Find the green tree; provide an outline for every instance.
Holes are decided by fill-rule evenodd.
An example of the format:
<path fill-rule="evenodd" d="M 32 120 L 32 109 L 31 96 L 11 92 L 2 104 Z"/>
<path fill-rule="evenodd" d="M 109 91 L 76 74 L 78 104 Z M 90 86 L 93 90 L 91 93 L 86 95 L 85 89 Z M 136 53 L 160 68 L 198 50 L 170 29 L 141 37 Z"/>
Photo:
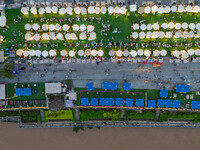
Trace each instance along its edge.
<path fill-rule="evenodd" d="M 15 65 L 6 63 L 3 68 L 3 69 L 0 70 L 0 72 L 3 78 L 6 78 L 11 79 L 15 77 L 15 76 L 16 75 L 12 74 L 14 67 L 14 66 Z"/>

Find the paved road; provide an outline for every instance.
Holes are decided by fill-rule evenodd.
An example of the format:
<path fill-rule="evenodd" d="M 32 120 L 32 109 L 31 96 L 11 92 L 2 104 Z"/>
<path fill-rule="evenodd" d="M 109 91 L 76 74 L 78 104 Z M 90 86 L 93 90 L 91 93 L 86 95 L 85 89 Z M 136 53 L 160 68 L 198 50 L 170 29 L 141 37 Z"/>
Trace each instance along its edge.
<path fill-rule="evenodd" d="M 74 87 L 86 87 L 86 82 L 94 82 L 96 88 L 101 86 L 102 81 L 110 81 L 117 82 L 120 89 L 125 80 L 132 83 L 132 88 L 143 89 L 159 89 L 162 87 L 157 85 L 159 83 L 163 83 L 163 87 L 167 89 L 172 89 L 175 84 L 187 84 L 191 85 L 191 90 L 199 90 L 200 88 L 199 78 L 200 70 L 199 63 L 192 63 L 178 64 L 164 63 L 162 67 L 157 68 L 153 68 L 151 64 L 143 65 L 134 64 L 126 63 L 120 64 L 108 62 L 100 64 L 80 64 L 75 63 L 67 64 L 53 64 L 52 66 L 42 65 L 41 64 L 29 66 L 25 64 L 16 65 L 16 68 L 20 68 L 25 65 L 26 69 L 22 71 L 19 71 L 19 75 L 15 78 L 10 80 L 0 77 L 0 82 L 43 82 L 62 81 L 66 79 L 72 79 Z M 2 68 L 2 65 L 0 65 L 0 68 Z M 147 83 L 143 81 L 149 81 Z M 140 72 L 143 71 L 143 73 Z"/>

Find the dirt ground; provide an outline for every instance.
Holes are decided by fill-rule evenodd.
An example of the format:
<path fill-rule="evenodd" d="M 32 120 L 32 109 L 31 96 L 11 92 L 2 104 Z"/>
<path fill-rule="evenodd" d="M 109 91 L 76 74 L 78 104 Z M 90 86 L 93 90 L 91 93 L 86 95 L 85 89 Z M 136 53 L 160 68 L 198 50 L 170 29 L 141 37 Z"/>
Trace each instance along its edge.
<path fill-rule="evenodd" d="M 6 123 L 0 122 L 0 146 L 2 150 L 66 150 L 116 150 L 178 150 L 199 149 L 200 144 L 199 140 L 200 138 L 200 129 L 169 128 L 108 128 L 94 129 L 90 130 L 85 128 L 85 131 L 81 131 L 77 134 L 72 131 L 72 128 L 63 128 L 41 129 L 22 129 L 18 128 L 16 124 Z"/>

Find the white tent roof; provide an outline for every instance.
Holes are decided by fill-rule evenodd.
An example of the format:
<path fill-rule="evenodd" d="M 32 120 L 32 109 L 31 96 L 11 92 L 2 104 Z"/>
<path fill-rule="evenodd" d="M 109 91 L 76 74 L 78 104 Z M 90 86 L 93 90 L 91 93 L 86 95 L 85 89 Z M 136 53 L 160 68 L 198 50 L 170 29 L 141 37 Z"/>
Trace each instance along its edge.
<path fill-rule="evenodd" d="M 152 38 L 158 38 L 159 37 L 159 33 L 160 32 L 156 31 L 154 32 L 153 33 Z"/>
<path fill-rule="evenodd" d="M 173 34 L 172 32 L 166 32 L 166 37 L 168 38 L 172 38 Z"/>
<path fill-rule="evenodd" d="M 46 13 L 51 13 L 52 10 L 51 7 L 47 6 L 45 9 Z"/>
<path fill-rule="evenodd" d="M 137 56 L 137 52 L 135 50 L 131 50 L 130 54 L 132 57 L 136 57 Z"/>
<path fill-rule="evenodd" d="M 181 51 L 182 57 L 182 58 L 186 58 L 185 59 L 189 57 L 189 54 L 185 51 Z"/>
<path fill-rule="evenodd" d="M 61 93 L 62 91 L 61 87 L 61 83 L 59 82 L 55 83 L 45 83 L 45 93 L 48 94 Z"/>
<path fill-rule="evenodd" d="M 0 99 L 5 99 L 6 97 L 6 89 L 5 84 L 0 84 Z"/>
<path fill-rule="evenodd" d="M 158 23 L 154 23 L 152 27 L 155 29 L 153 30 L 159 30 L 159 24 Z"/>
<path fill-rule="evenodd" d="M 96 33 L 95 32 L 91 32 L 90 35 L 89 40 L 95 40 L 96 38 Z"/>
<path fill-rule="evenodd" d="M 103 56 L 104 54 L 103 50 L 99 50 L 98 52 L 98 56 Z"/>
<path fill-rule="evenodd" d="M 52 9 L 52 10 L 53 13 L 57 13 L 58 11 L 58 7 L 57 6 L 53 6 Z"/>
<path fill-rule="evenodd" d="M 94 26 L 92 25 L 87 25 L 87 30 L 88 32 L 92 32 L 94 30 Z"/>
<path fill-rule="evenodd" d="M 34 50 L 30 50 L 30 52 L 29 50 L 30 56 L 35 56 L 35 51 Z"/>
<path fill-rule="evenodd" d="M 36 50 L 35 53 L 36 56 L 39 57 L 41 56 L 41 51 L 40 50 Z"/>
<path fill-rule="evenodd" d="M 164 38 L 165 37 L 165 33 L 162 31 L 160 31 L 159 34 L 159 38 Z"/>
<path fill-rule="evenodd" d="M 178 8 L 178 12 L 183 12 L 184 10 L 185 9 L 183 5 L 179 5 Z"/>
<path fill-rule="evenodd" d="M 161 49 L 161 56 L 166 56 L 167 55 L 167 51 L 163 49 L 162 51 Z"/>
<path fill-rule="evenodd" d="M 158 6 L 154 5 L 153 7 L 152 5 L 152 12 L 154 12 L 154 13 L 158 11 Z"/>
<path fill-rule="evenodd" d="M 76 56 L 75 55 L 75 51 L 71 50 L 69 52 L 69 56 L 72 57 Z"/>
<path fill-rule="evenodd" d="M 164 9 L 164 13 L 169 13 L 171 9 L 169 6 L 166 6 Z"/>
<path fill-rule="evenodd" d="M 39 14 L 42 15 L 45 13 L 45 9 L 42 7 L 43 8 L 39 8 Z"/>
<path fill-rule="evenodd" d="M 127 7 L 121 7 L 121 14 L 126 14 L 126 10 L 127 12 L 126 8 Z"/>
<path fill-rule="evenodd" d="M 200 54 L 200 50 L 198 49 L 195 50 L 195 55 L 199 56 Z"/>
<path fill-rule="evenodd" d="M 158 13 L 162 13 L 160 14 L 164 13 L 164 9 L 162 5 L 160 8 L 159 6 Z"/>
<path fill-rule="evenodd" d="M 24 57 L 30 56 L 29 55 L 29 51 L 24 51 Z"/>
<path fill-rule="evenodd" d="M 190 23 L 189 26 L 190 29 L 193 30 L 194 30 L 196 26 L 195 25 L 194 23 Z"/>
<path fill-rule="evenodd" d="M 144 24 L 143 24 L 140 26 L 141 30 L 144 30 L 142 31 L 146 30 L 147 26 Z"/>
<path fill-rule="evenodd" d="M 138 38 L 139 34 L 136 32 L 134 32 L 133 31 L 132 36 L 134 39 Z"/>
<path fill-rule="evenodd" d="M 143 50 L 141 49 L 140 48 L 137 52 L 138 55 L 141 56 L 143 55 Z"/>
<path fill-rule="evenodd" d="M 150 50 L 146 50 L 145 49 L 144 54 L 146 57 L 150 57 L 151 53 L 151 51 Z"/>
<path fill-rule="evenodd" d="M 114 9 L 111 5 L 109 8 L 108 6 L 108 11 L 110 14 L 114 13 Z"/>
<path fill-rule="evenodd" d="M 195 35 L 193 31 L 190 31 L 188 34 L 188 36 L 189 38 L 193 38 Z"/>
<path fill-rule="evenodd" d="M 152 32 L 150 31 L 149 30 L 146 34 L 146 38 L 152 38 Z"/>
<path fill-rule="evenodd" d="M 151 24 L 147 24 L 147 30 L 152 30 L 152 25 Z"/>
<path fill-rule="evenodd" d="M 87 38 L 86 33 L 87 32 L 81 32 L 79 36 L 80 41 L 81 40 L 85 40 Z"/>
<path fill-rule="evenodd" d="M 25 26 L 25 30 L 30 30 L 31 29 L 31 25 L 27 23 L 28 24 L 25 24 L 24 28 Z"/>
<path fill-rule="evenodd" d="M 47 33 L 43 33 L 42 35 L 42 39 L 45 40 L 49 40 L 49 34 Z"/>
<path fill-rule="evenodd" d="M 173 51 L 172 53 L 175 57 L 179 58 L 180 54 L 180 51 L 176 50 L 177 51 Z"/>
<path fill-rule="evenodd" d="M 23 54 L 23 50 L 22 49 L 18 49 L 16 52 L 16 53 L 18 56 L 22 56 Z"/>
<path fill-rule="evenodd" d="M 74 40 L 78 40 L 78 39 L 75 33 L 71 33 L 71 39 Z"/>
<path fill-rule="evenodd" d="M 34 36 L 34 40 L 37 41 L 41 40 L 40 39 L 40 34 L 36 33 Z"/>
<path fill-rule="evenodd" d="M 116 51 L 116 55 L 119 57 L 120 57 L 124 54 L 123 53 L 121 50 L 117 50 L 119 51 Z"/>
<path fill-rule="evenodd" d="M 95 50 L 92 50 L 91 53 L 92 56 L 95 56 L 99 53 Z"/>
<path fill-rule="evenodd" d="M 42 30 L 45 31 L 46 31 L 50 28 L 49 27 L 47 24 L 43 24 L 42 26 Z"/>
<path fill-rule="evenodd" d="M 188 36 L 188 32 L 187 31 L 183 31 L 185 32 L 182 32 L 182 36 L 185 38 L 189 37 Z"/>
<path fill-rule="evenodd" d="M 37 30 L 41 27 L 39 25 L 35 23 L 35 24 L 32 25 L 32 29 L 35 30 Z"/>
<path fill-rule="evenodd" d="M 175 23 L 172 22 L 168 23 L 168 27 L 169 29 L 173 29 L 174 28 L 174 24 Z"/>
<path fill-rule="evenodd" d="M 83 55 L 84 57 L 84 51 L 83 50 L 79 50 L 78 53 L 78 55 L 82 57 Z"/>
<path fill-rule="evenodd" d="M 188 52 L 189 55 L 191 56 L 195 54 L 195 53 L 194 49 L 189 49 Z"/>
<path fill-rule="evenodd" d="M 139 7 L 138 12 L 138 13 L 142 14 L 145 13 L 145 8 L 143 7 Z"/>
<path fill-rule="evenodd" d="M 49 25 L 49 30 L 51 31 L 55 30 L 55 26 L 52 24 Z"/>
<path fill-rule="evenodd" d="M 139 35 L 140 38 L 143 39 L 145 38 L 145 32 L 140 32 Z"/>
<path fill-rule="evenodd" d="M 200 30 L 198 30 L 196 35 L 198 36 L 196 37 L 200 37 Z"/>
<path fill-rule="evenodd" d="M 99 14 L 101 10 L 100 9 L 99 7 L 95 7 L 95 13 L 98 14 Z"/>
<path fill-rule="evenodd" d="M 115 52 L 114 50 L 110 50 L 109 52 L 109 56 L 114 56 Z"/>
<path fill-rule="evenodd" d="M 114 13 L 120 13 L 120 8 L 119 7 L 115 7 L 114 9 Z"/>
<path fill-rule="evenodd" d="M 172 12 L 176 12 L 177 11 L 177 7 L 176 6 L 172 6 L 171 9 Z"/>
<path fill-rule="evenodd" d="M 52 56 L 56 56 L 56 51 L 52 49 L 52 50 L 49 51 L 49 55 Z"/>
<path fill-rule="evenodd" d="M 37 10 L 36 7 L 32 7 L 31 10 L 30 10 L 32 14 L 37 14 Z"/>
<path fill-rule="evenodd" d="M 155 50 L 154 52 L 153 50 L 153 56 L 158 57 L 160 55 L 160 51 L 159 50 Z"/>
<path fill-rule="evenodd" d="M 126 49 L 123 53 L 123 54 L 126 58 L 129 54 L 129 51 L 127 50 Z"/>
<path fill-rule="evenodd" d="M 137 11 L 137 5 L 135 4 L 131 5 L 130 6 L 130 11 L 133 12 Z"/>
<path fill-rule="evenodd" d="M 67 14 L 71 14 L 70 15 L 74 12 L 72 12 L 73 8 L 69 6 L 66 8 L 66 9 Z"/>
<path fill-rule="evenodd" d="M 94 12 L 95 11 L 93 6 L 89 6 L 88 8 L 88 12 L 89 14 L 93 14 Z"/>
<path fill-rule="evenodd" d="M 59 13 L 59 14 L 64 15 L 66 13 L 66 9 L 64 8 L 60 8 Z"/>
<path fill-rule="evenodd" d="M 49 54 L 48 51 L 44 50 L 46 51 L 42 51 L 42 56 L 46 58 L 48 55 Z"/>
<path fill-rule="evenodd" d="M 75 24 L 72 26 L 73 30 L 74 31 L 78 31 L 79 29 L 79 25 Z"/>
<path fill-rule="evenodd" d="M 106 7 L 101 7 L 101 13 L 104 14 L 106 13 L 107 9 Z"/>
<path fill-rule="evenodd" d="M 21 13 L 25 15 L 28 14 L 28 8 L 26 7 L 22 7 L 21 9 Z"/>
<path fill-rule="evenodd" d="M 87 9 L 85 7 L 81 7 L 81 14 L 86 14 L 87 13 Z"/>
<path fill-rule="evenodd" d="M 74 11 L 76 14 L 80 14 L 81 10 L 80 7 L 76 7 L 75 6 Z"/>
<path fill-rule="evenodd" d="M 160 26 L 164 29 L 167 29 L 168 28 L 168 24 L 166 23 L 164 23 Z"/>
<path fill-rule="evenodd" d="M 82 24 L 80 26 L 80 30 L 83 31 L 87 30 L 86 29 L 86 25 Z"/>
<path fill-rule="evenodd" d="M 183 34 L 179 31 L 175 32 L 174 38 L 175 37 L 176 38 L 180 38 L 182 35 Z"/>
<path fill-rule="evenodd" d="M 25 40 L 31 40 L 32 39 L 31 32 L 30 34 L 29 32 L 25 34 Z"/>
<path fill-rule="evenodd" d="M 184 22 L 183 24 L 182 22 L 182 27 L 183 29 L 187 29 L 188 28 L 188 24 Z"/>
<path fill-rule="evenodd" d="M 200 30 L 200 23 L 197 23 L 196 25 L 196 29 L 199 30 Z"/>
<path fill-rule="evenodd" d="M 56 35 L 57 39 L 62 40 L 63 40 L 63 34 L 61 33 L 59 33 Z"/>
<path fill-rule="evenodd" d="M 71 35 L 72 34 L 69 33 L 65 34 L 65 38 L 66 40 L 70 40 L 71 39 Z"/>
<path fill-rule="evenodd" d="M 187 13 L 188 12 L 192 12 L 192 6 L 188 5 L 186 8 Z"/>
<path fill-rule="evenodd" d="M 67 51 L 65 50 L 61 50 L 60 52 L 61 56 L 64 56 L 62 57 L 67 56 Z"/>
<path fill-rule="evenodd" d="M 60 29 L 61 31 L 61 25 L 57 24 L 55 26 L 55 30 L 59 31 Z"/>
<path fill-rule="evenodd" d="M 50 39 L 55 40 L 56 38 L 55 32 L 50 32 L 49 35 Z"/>
<path fill-rule="evenodd" d="M 135 30 L 139 30 L 139 26 L 140 28 L 139 24 L 133 24 L 133 29 Z"/>
<path fill-rule="evenodd" d="M 193 8 L 193 12 L 197 13 L 197 11 L 198 13 L 200 9 L 199 6 L 194 6 Z"/>
<path fill-rule="evenodd" d="M 148 6 L 146 7 L 145 8 L 145 13 L 150 13 L 151 12 L 151 8 Z"/>
<path fill-rule="evenodd" d="M 179 30 L 180 28 L 181 30 L 182 25 L 180 23 L 176 23 L 175 25 L 175 29 Z"/>
<path fill-rule="evenodd" d="M 64 24 L 62 29 L 65 31 L 68 31 L 69 29 L 69 25 L 65 24 Z"/>

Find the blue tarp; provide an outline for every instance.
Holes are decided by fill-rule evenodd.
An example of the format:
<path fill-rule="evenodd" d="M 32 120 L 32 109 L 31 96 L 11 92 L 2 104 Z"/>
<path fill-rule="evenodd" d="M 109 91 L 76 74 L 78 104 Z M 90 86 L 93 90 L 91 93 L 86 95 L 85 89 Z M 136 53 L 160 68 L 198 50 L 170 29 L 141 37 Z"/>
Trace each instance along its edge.
<path fill-rule="evenodd" d="M 155 108 L 156 108 L 156 100 L 148 100 L 148 107 Z"/>
<path fill-rule="evenodd" d="M 16 88 L 15 90 L 16 96 L 31 96 L 31 88 Z"/>
<path fill-rule="evenodd" d="M 172 106 L 172 100 L 166 100 L 158 99 L 157 106 L 157 107 L 166 108 L 171 108 Z"/>
<path fill-rule="evenodd" d="M 94 90 L 94 83 L 88 83 L 86 84 L 87 90 L 87 91 L 91 91 Z"/>
<path fill-rule="evenodd" d="M 124 83 L 123 86 L 123 90 L 126 91 L 130 91 L 131 89 L 131 83 Z"/>
<path fill-rule="evenodd" d="M 188 85 L 176 85 L 175 88 L 176 88 L 176 92 L 179 93 L 181 92 L 184 93 L 190 92 L 190 86 Z"/>
<path fill-rule="evenodd" d="M 123 106 L 123 98 L 117 98 L 115 99 L 116 101 L 116 106 Z"/>
<path fill-rule="evenodd" d="M 200 101 L 191 101 L 191 109 L 200 109 Z"/>
<path fill-rule="evenodd" d="M 124 105 L 131 107 L 133 107 L 133 99 L 129 98 L 126 98 L 126 104 Z"/>
<path fill-rule="evenodd" d="M 181 101 L 179 100 L 173 100 L 173 108 L 180 108 L 181 106 Z"/>
<path fill-rule="evenodd" d="M 81 105 L 88 106 L 89 104 L 89 98 L 85 97 L 86 98 L 81 98 Z"/>
<path fill-rule="evenodd" d="M 114 98 L 100 98 L 100 100 L 99 105 L 104 106 L 113 106 L 114 104 Z"/>
<path fill-rule="evenodd" d="M 31 96 L 31 88 L 24 88 L 24 96 Z"/>
<path fill-rule="evenodd" d="M 144 103 L 143 99 L 136 99 L 136 107 L 144 107 Z"/>
<path fill-rule="evenodd" d="M 98 106 L 98 98 L 91 98 L 91 102 L 90 105 L 93 106 Z"/>
<path fill-rule="evenodd" d="M 160 89 L 160 97 L 162 97 L 167 98 L 168 96 L 168 90 L 166 90 L 162 89 L 161 91 Z"/>
<path fill-rule="evenodd" d="M 107 90 L 117 90 L 117 83 L 115 82 L 103 82 L 102 85 L 102 89 Z"/>

